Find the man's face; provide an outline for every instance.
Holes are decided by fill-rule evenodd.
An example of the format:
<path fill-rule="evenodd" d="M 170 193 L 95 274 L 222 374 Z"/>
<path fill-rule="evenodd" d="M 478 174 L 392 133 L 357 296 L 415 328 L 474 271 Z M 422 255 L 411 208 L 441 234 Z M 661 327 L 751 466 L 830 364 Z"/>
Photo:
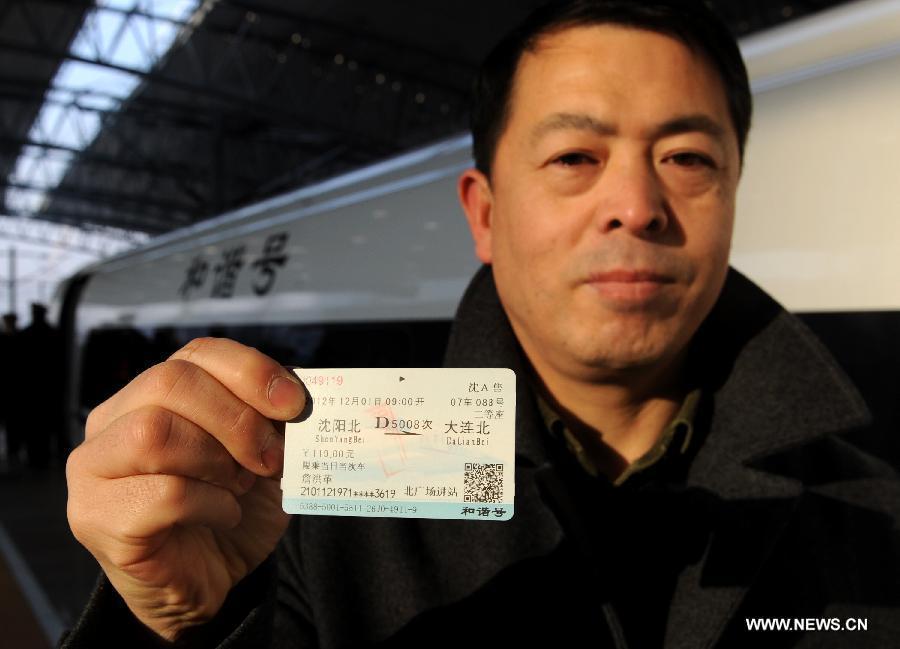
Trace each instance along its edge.
<path fill-rule="evenodd" d="M 569 29 L 542 38 L 535 51 L 524 53 L 515 78 L 507 127 L 498 141 L 490 182 L 473 170 L 462 176 L 460 191 L 481 260 L 492 265 L 500 297 L 522 347 L 540 374 L 551 371 L 582 380 L 599 380 L 621 370 L 654 366 L 677 358 L 715 302 L 726 276 L 740 163 L 737 138 L 730 120 L 724 88 L 711 66 L 681 42 L 653 32 L 605 25 Z"/>

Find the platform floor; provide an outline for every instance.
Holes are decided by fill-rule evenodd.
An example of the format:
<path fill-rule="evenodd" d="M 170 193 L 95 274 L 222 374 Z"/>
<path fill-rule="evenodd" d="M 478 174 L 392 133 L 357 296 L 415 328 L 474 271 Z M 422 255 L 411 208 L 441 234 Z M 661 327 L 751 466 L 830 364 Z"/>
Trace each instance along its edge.
<path fill-rule="evenodd" d="M 7 458 L 0 456 L 0 603 L 0 626 L 3 646 L 21 649 L 44 649 L 55 646 L 61 632 L 72 625 L 86 602 L 96 580 L 99 569 L 92 557 L 72 536 L 66 520 L 66 489 L 64 466 L 55 466 L 39 471 L 10 466 Z"/>

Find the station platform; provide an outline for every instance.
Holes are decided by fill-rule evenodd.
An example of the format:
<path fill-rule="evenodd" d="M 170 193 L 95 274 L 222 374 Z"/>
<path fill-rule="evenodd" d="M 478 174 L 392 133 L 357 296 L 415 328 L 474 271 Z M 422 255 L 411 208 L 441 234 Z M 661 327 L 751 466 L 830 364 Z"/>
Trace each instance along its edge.
<path fill-rule="evenodd" d="M 38 471 L 22 467 L 11 467 L 6 457 L 0 457 L 0 603 L 0 646 L 18 649 L 46 649 L 55 646 L 64 629 L 71 627 L 87 600 L 100 571 L 93 558 L 74 538 L 69 530 L 66 518 L 66 486 L 63 466 L 54 466 Z"/>

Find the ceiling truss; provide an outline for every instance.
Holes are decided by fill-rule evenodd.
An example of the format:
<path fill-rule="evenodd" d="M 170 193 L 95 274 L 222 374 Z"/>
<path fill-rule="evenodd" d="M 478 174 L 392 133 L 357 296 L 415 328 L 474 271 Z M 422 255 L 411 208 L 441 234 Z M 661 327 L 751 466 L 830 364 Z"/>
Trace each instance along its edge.
<path fill-rule="evenodd" d="M 430 16 L 438 8 L 424 3 L 358 3 L 334 0 L 326 14 L 312 0 L 198 0 L 197 8 L 183 20 L 160 14 L 149 0 L 99 8 L 87 0 L 6 0 L 0 7 L 0 212 L 82 226 L 117 226 L 158 234 L 465 129 L 468 90 L 476 62 L 499 32 L 496 26 L 521 16 L 541 1 L 483 3 L 470 0 L 447 4 L 445 24 Z M 713 3 L 738 35 L 837 3 L 833 0 L 766 0 L 758 2 L 719 0 Z M 56 71 L 73 64 L 131 81 L 130 91 L 124 94 L 101 84 L 50 85 Z M 175 34 L 169 47 L 157 37 L 163 27 Z M 473 9 L 485 20 L 479 31 L 470 22 Z"/>

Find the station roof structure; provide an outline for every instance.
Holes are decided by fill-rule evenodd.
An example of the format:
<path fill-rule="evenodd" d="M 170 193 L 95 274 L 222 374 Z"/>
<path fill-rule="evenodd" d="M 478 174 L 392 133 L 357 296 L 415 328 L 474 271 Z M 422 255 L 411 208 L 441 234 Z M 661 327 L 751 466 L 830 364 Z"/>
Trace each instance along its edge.
<path fill-rule="evenodd" d="M 88 230 L 129 231 L 156 235 L 465 130 L 468 90 L 477 63 L 503 32 L 543 0 L 460 0 L 452 2 L 328 0 L 4 0 L 0 5 L 0 214 L 48 221 Z M 739 37 L 839 4 L 839 0 L 715 0 L 711 3 Z"/>

